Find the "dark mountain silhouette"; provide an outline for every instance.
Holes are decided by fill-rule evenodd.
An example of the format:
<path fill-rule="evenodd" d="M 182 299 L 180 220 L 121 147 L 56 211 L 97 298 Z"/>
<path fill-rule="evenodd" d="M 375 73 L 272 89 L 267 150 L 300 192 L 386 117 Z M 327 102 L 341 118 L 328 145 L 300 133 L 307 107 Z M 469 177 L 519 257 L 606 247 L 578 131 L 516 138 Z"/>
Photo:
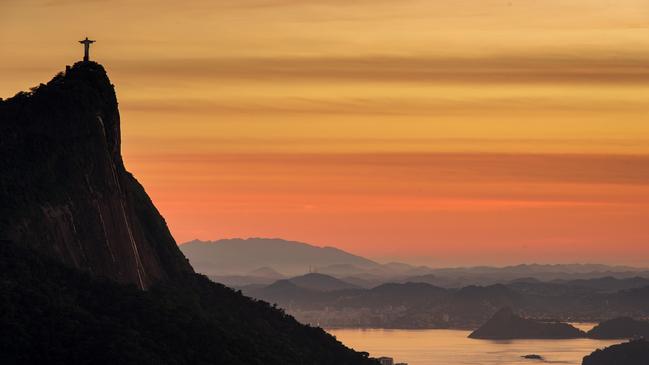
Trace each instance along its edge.
<path fill-rule="evenodd" d="M 444 289 L 424 283 L 386 283 L 370 289 L 348 289 L 325 292 L 299 287 L 287 280 L 283 280 L 266 287 L 251 287 L 243 288 L 245 294 L 273 303 L 277 303 L 280 307 L 287 308 L 291 314 L 295 315 L 302 321 L 336 327 L 343 327 L 355 325 L 392 328 L 475 328 L 483 323 L 501 307 L 510 305 L 523 306 L 524 300 L 519 294 L 503 286 L 479 287 L 471 287 L 460 290 Z"/>
<path fill-rule="evenodd" d="M 45 85 L 41 84 L 30 93 L 19 93 L 14 97 L 0 103 L 0 182 L 0 238 L 34 248 L 38 251 L 55 257 L 70 265 L 108 277 L 122 283 L 133 283 L 145 289 L 158 279 L 173 278 L 184 273 L 192 273 L 192 268 L 180 252 L 163 219 L 140 184 L 125 168 L 121 156 L 120 120 L 115 92 L 102 66 L 93 62 L 83 62 L 58 75 Z"/>
<path fill-rule="evenodd" d="M 513 339 L 556 339 L 577 338 L 586 337 L 584 332 L 566 323 L 550 322 L 542 322 L 537 320 L 524 318 L 518 316 L 509 308 L 504 308 L 493 314 L 495 315 L 483 325 L 469 335 L 470 338 L 479 339 L 492 339 L 496 340 Z"/>
<path fill-rule="evenodd" d="M 140 185 L 124 168 L 119 150 L 119 115 L 114 91 L 102 66 L 93 62 L 81 62 L 30 93 L 23 93 L 0 103 L 0 151 L 5 158 L 0 159 L 0 310 L 0 356 L 3 364 L 376 364 L 376 362 L 344 346 L 321 329 L 301 325 L 290 316 L 262 301 L 255 301 L 195 273 L 175 244 L 163 220 Z"/>
<path fill-rule="evenodd" d="M 588 332 L 588 337 L 599 339 L 629 339 L 642 337 L 645 338 L 649 338 L 649 322 L 636 320 L 628 317 L 621 317 L 602 322 Z"/>
<path fill-rule="evenodd" d="M 265 286 L 250 285 L 242 288 L 248 294 L 253 294 L 257 297 L 273 302 L 285 304 L 296 300 L 305 303 L 311 301 L 316 301 L 320 296 L 314 294 L 318 292 L 324 293 L 328 292 L 357 289 L 358 287 L 354 285 L 324 274 L 314 273 L 310 273 L 300 276 L 276 281 L 269 285 Z"/>
<path fill-rule="evenodd" d="M 308 289 L 297 285 L 288 280 L 279 280 L 268 286 L 258 289 L 259 292 L 264 294 L 258 296 L 266 298 L 268 301 L 274 303 L 278 303 L 285 298 L 295 298 L 296 301 L 304 300 L 303 302 L 316 301 L 324 292 Z M 284 302 L 286 306 L 290 307 L 290 299 L 288 302 Z M 311 298 L 306 301 L 306 298 Z"/>
<path fill-rule="evenodd" d="M 353 306 L 364 306 L 377 308 L 387 306 L 391 307 L 398 306 L 410 306 L 415 307 L 424 306 L 439 299 L 448 296 L 448 292 L 444 289 L 421 283 L 406 283 L 404 284 L 386 283 L 366 291 L 361 295 L 355 298 L 348 298 L 343 301 Z"/>
<path fill-rule="evenodd" d="M 649 343 L 645 340 L 635 340 L 629 342 L 611 346 L 601 350 L 599 349 L 583 358 L 582 365 L 649 365 Z"/>
<path fill-rule="evenodd" d="M 343 289 L 335 291 L 329 291 L 315 290 L 300 286 L 288 280 L 280 280 L 268 286 L 245 291 L 246 294 L 272 302 L 277 303 L 284 307 L 297 304 L 310 308 L 324 308 L 329 306 L 378 308 L 383 306 L 414 305 L 418 303 L 423 305 L 448 294 L 446 290 L 425 284 L 410 283 L 406 284 L 384 284 L 371 289 Z"/>
<path fill-rule="evenodd" d="M 327 275 L 316 273 L 310 273 L 304 275 L 291 278 L 287 280 L 299 287 L 317 291 L 330 291 L 352 289 L 358 288 L 357 286 Z"/>
<path fill-rule="evenodd" d="M 286 276 L 300 275 L 306 273 L 311 269 L 337 264 L 349 264 L 365 269 L 378 266 L 376 262 L 330 247 L 318 247 L 299 242 L 287 241 L 279 239 L 251 238 L 247 239 L 231 239 L 215 241 L 193 241 L 182 244 L 180 248 L 198 272 L 208 275 L 222 275 L 245 274 L 260 267 L 267 266 Z"/>
<path fill-rule="evenodd" d="M 474 329 L 482 325 L 501 308 L 509 307 L 527 317 L 553 321 L 599 322 L 615 316 L 633 316 L 641 318 L 649 316 L 649 287 L 612 292 L 588 286 L 574 286 L 568 283 L 548 282 L 527 279 L 515 281 L 506 285 L 470 286 L 459 289 L 444 288 L 421 282 L 387 283 L 372 287 L 366 282 L 347 277 L 345 281 L 366 285 L 357 289 L 338 290 L 316 295 L 312 292 L 295 286 L 295 290 L 283 292 L 272 291 L 261 285 L 240 287 L 247 295 L 276 303 L 303 321 L 334 327 L 359 325 L 373 327 L 408 328 L 453 328 Z M 350 321 L 351 311 L 355 312 L 354 321 Z"/>

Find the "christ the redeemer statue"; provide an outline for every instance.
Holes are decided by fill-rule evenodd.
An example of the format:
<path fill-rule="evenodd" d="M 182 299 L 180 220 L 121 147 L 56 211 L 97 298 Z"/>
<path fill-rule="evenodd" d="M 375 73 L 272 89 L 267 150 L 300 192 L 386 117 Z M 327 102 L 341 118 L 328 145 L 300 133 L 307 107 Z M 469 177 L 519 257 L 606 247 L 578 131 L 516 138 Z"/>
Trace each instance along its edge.
<path fill-rule="evenodd" d="M 78 42 L 84 45 L 84 56 L 83 61 L 85 62 L 89 61 L 89 52 L 90 44 L 91 44 L 95 42 L 95 40 L 89 40 L 87 36 L 84 40 Z"/>

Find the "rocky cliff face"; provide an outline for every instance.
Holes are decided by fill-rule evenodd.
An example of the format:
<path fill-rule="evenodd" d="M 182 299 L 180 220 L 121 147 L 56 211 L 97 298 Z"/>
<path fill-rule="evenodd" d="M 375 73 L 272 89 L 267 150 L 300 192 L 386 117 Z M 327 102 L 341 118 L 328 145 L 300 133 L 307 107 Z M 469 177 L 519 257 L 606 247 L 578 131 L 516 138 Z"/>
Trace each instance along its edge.
<path fill-rule="evenodd" d="M 58 75 L 48 83 L 0 102 L 0 208 L 0 239 L 26 245 L 59 259 L 72 266 L 125 283 L 132 283 L 143 289 L 160 279 L 170 278 L 193 271 L 188 262 L 179 250 L 163 219 L 140 184 L 124 167 L 120 150 L 120 119 L 115 92 L 102 66 L 93 62 L 79 62 L 65 72 Z"/>

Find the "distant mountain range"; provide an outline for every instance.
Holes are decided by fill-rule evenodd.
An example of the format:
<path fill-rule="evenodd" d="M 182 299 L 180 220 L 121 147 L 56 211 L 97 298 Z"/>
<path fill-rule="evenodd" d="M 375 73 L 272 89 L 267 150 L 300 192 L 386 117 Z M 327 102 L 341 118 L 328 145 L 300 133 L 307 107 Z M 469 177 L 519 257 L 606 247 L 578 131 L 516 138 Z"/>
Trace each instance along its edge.
<path fill-rule="evenodd" d="M 292 276 L 304 274 L 319 268 L 324 268 L 335 265 L 348 265 L 362 271 L 380 267 L 378 263 L 346 252 L 332 247 L 318 247 L 300 242 L 263 238 L 250 238 L 246 239 L 226 239 L 215 241 L 205 241 L 195 240 L 180 245 L 180 249 L 190 261 L 195 270 L 209 276 L 245 275 L 264 266 L 286 276 Z"/>
<path fill-rule="evenodd" d="M 639 278 L 624 279 L 604 278 L 558 282 L 544 282 L 526 279 L 509 283 L 484 286 L 469 286 L 461 288 L 444 288 L 421 282 L 386 283 L 370 288 L 357 287 L 343 280 L 322 274 L 309 274 L 299 277 L 279 280 L 269 285 L 249 285 L 240 287 L 244 294 L 278 305 L 303 322 L 331 327 L 421 328 L 453 328 L 474 329 L 481 325 L 502 307 L 509 307 L 526 316 L 544 321 L 587 322 L 601 322 L 613 317 L 628 316 L 643 318 L 649 317 L 649 279 Z"/>
<path fill-rule="evenodd" d="M 595 264 L 557 264 L 553 265 L 527 264 L 503 267 L 492 267 L 484 266 L 474 267 L 434 268 L 395 262 L 382 264 L 332 247 L 320 247 L 300 242 L 264 238 L 230 239 L 214 241 L 202 241 L 196 240 L 180 245 L 180 249 L 190 261 L 195 270 L 209 276 L 212 280 L 231 286 L 239 287 L 249 285 L 268 285 L 279 279 L 288 278 L 314 272 L 331 276 L 358 287 L 370 288 L 386 283 L 421 282 L 444 288 L 459 288 L 471 285 L 487 286 L 497 284 L 518 283 L 522 286 L 534 282 L 543 282 L 578 286 L 591 285 L 599 289 L 617 290 L 637 287 L 648 283 L 649 271 L 632 267 Z"/>
<path fill-rule="evenodd" d="M 509 307 L 529 318 L 538 318 L 541 322 L 564 321 L 600 322 L 611 318 L 626 316 L 644 318 L 649 315 L 649 272 L 632 267 L 591 264 L 573 264 L 551 265 L 527 264 L 504 267 L 433 268 L 394 262 L 383 264 L 330 247 L 318 247 L 304 243 L 274 239 L 253 238 L 212 241 L 193 241 L 179 246 L 196 270 L 207 275 L 214 281 L 242 290 L 245 295 L 277 304 L 303 323 L 331 327 L 428 328 L 455 328 L 476 329 L 501 308 Z"/>

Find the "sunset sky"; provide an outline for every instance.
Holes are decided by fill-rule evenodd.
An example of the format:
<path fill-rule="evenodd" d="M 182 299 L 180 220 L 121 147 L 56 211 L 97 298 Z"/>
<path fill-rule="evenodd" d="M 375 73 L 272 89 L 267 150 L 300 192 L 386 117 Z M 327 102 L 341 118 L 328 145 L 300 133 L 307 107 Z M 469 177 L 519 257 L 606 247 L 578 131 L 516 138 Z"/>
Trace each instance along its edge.
<path fill-rule="evenodd" d="M 8 97 L 48 79 L 83 56 L 79 40 L 86 36 L 98 41 L 91 47 L 91 57 L 104 65 L 116 87 L 122 119 L 123 150 L 126 166 L 141 181 L 166 219 L 177 241 L 239 237 L 279 237 L 336 247 L 382 261 L 397 260 L 436 266 L 533 262 L 602 262 L 649 266 L 649 1 L 645 0 L 196 0 L 0 0 L 0 97 Z"/>

